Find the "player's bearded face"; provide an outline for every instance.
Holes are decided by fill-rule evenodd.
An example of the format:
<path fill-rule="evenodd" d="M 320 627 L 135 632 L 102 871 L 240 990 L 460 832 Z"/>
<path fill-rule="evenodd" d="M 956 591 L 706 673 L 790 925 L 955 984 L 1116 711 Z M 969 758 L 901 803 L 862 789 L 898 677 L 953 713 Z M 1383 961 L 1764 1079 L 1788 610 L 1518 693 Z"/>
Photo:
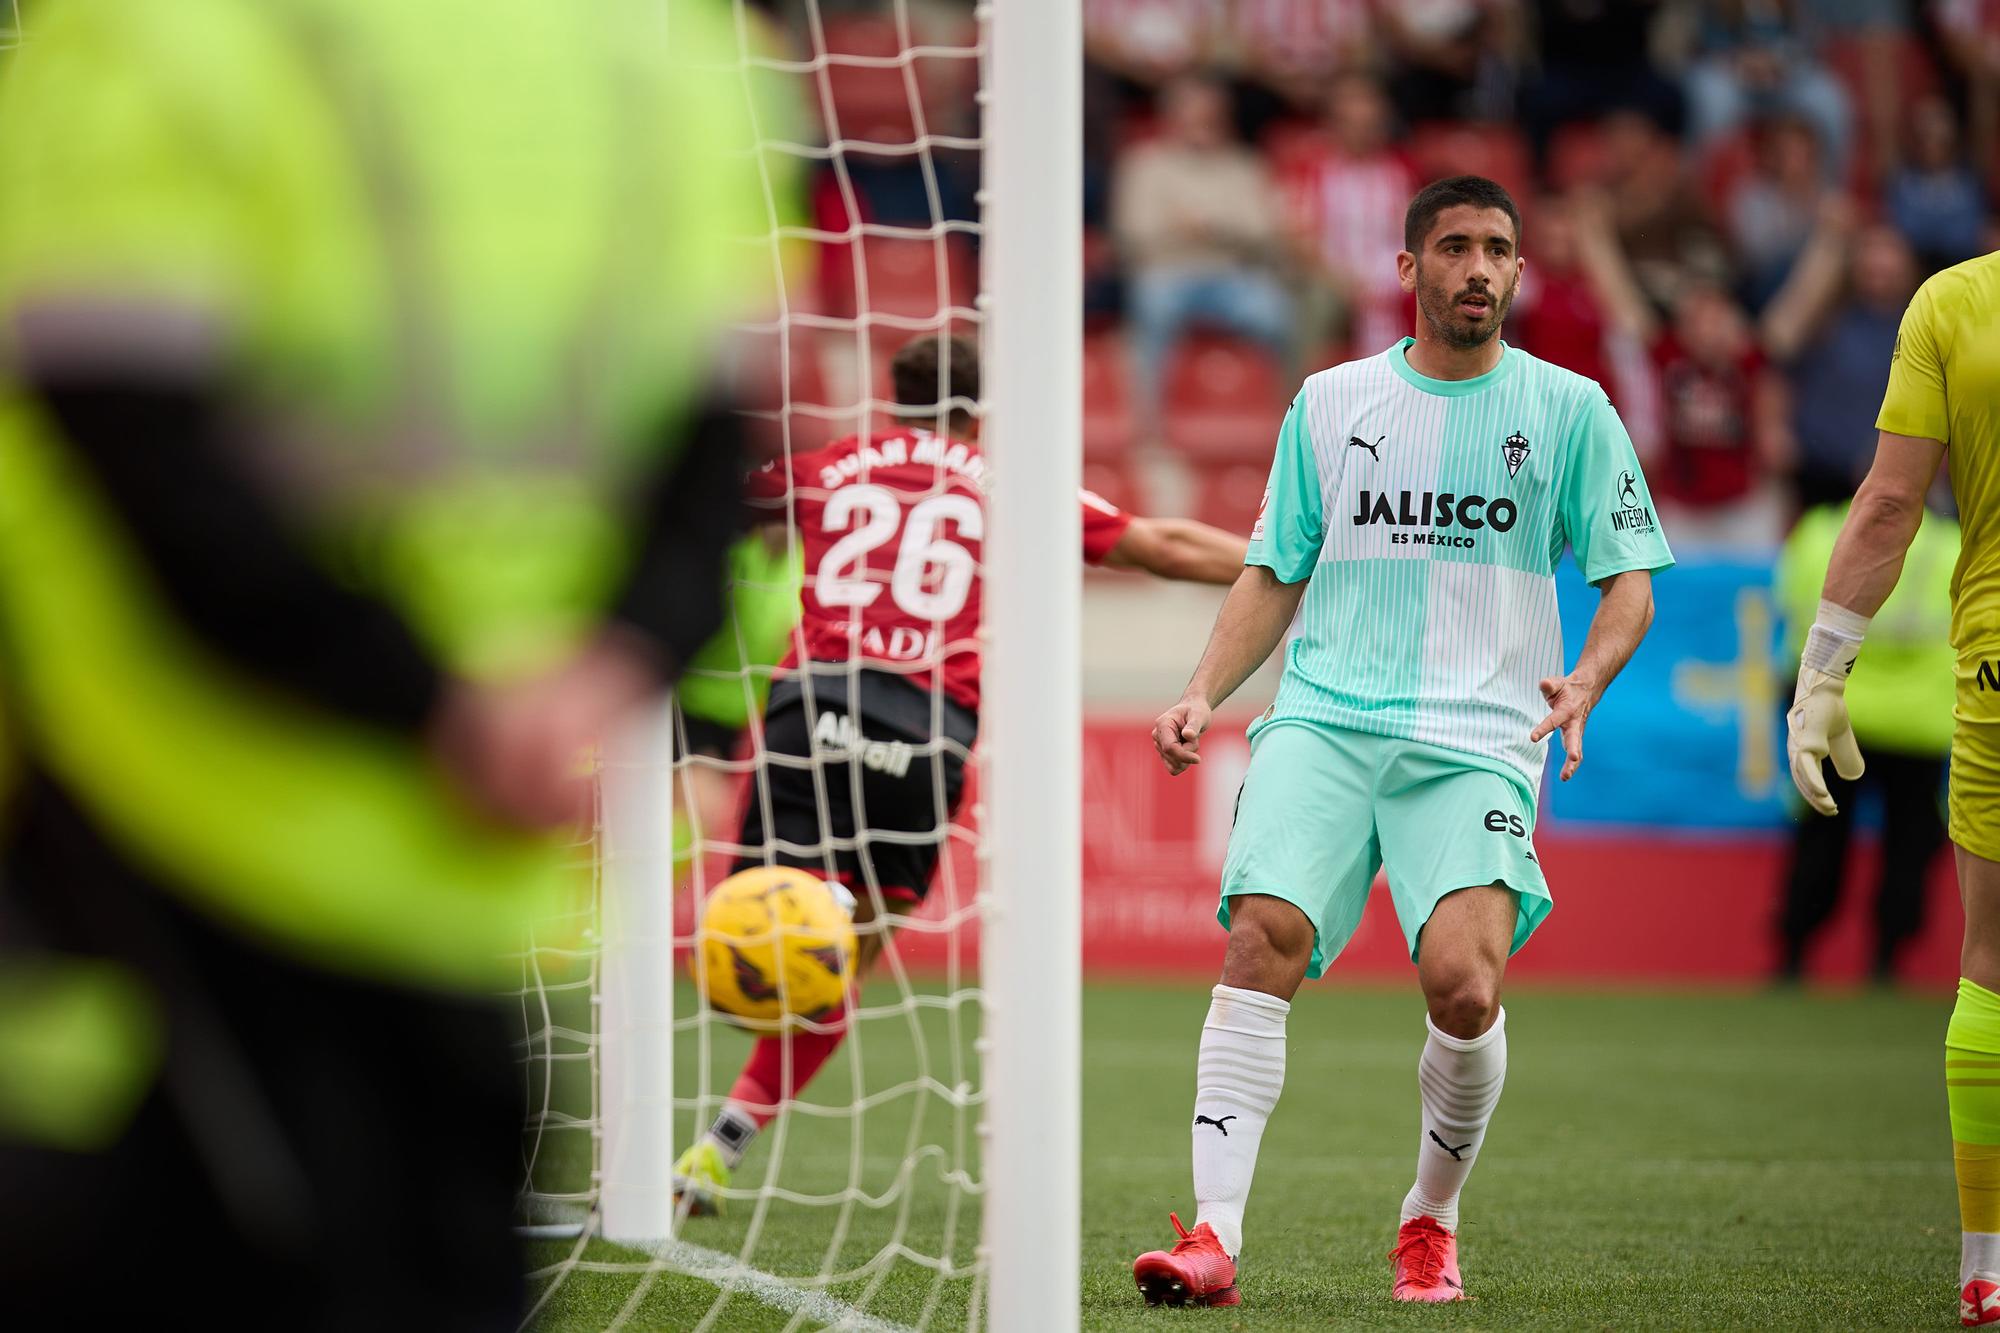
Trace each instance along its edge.
<path fill-rule="evenodd" d="M 1510 261 L 1505 267 L 1506 285 L 1498 286 L 1492 272 L 1469 272 L 1466 266 L 1419 257 L 1416 266 L 1416 285 L 1419 308 L 1427 324 L 1445 343 L 1462 348 L 1473 348 L 1485 344 L 1498 334 L 1519 287 L 1519 268 Z"/>

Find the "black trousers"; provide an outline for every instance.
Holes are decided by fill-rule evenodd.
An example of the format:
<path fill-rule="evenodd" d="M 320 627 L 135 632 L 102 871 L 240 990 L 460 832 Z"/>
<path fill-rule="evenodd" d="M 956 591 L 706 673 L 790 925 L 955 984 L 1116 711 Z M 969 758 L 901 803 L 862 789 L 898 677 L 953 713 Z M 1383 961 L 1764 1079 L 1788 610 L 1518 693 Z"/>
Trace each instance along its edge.
<path fill-rule="evenodd" d="M 200 916 L 120 860 L 75 809 L 44 783 L 33 784 L 0 870 L 0 967 L 13 950 L 112 957 L 146 982 L 166 1023 L 166 1067 L 122 1136 L 106 1151 L 86 1154 L 0 1141 L 0 1324 L 81 1327 L 141 1314 L 152 1324 L 191 1318 L 208 1327 L 514 1329 L 523 1311 L 523 1266 L 511 1223 L 521 1168 L 522 1091 L 512 1048 L 515 1023 L 496 1002 L 364 982 L 285 959 Z"/>
<path fill-rule="evenodd" d="M 1783 972 L 1798 974 L 1806 948 L 1837 908 L 1851 838 L 1854 808 L 1861 790 L 1871 788 L 1879 794 L 1883 810 L 1881 862 L 1874 904 L 1874 972 L 1881 977 L 1892 975 L 1897 949 L 1921 929 L 1924 917 L 1924 888 L 1931 862 L 1946 840 L 1939 799 L 1947 761 L 1941 756 L 1921 756 L 1871 749 L 1864 752 L 1865 773 L 1856 783 L 1838 777 L 1829 761 L 1824 767 L 1827 785 L 1841 812 L 1832 818 L 1807 810 L 1796 824 L 1783 904 L 1778 921 Z"/>

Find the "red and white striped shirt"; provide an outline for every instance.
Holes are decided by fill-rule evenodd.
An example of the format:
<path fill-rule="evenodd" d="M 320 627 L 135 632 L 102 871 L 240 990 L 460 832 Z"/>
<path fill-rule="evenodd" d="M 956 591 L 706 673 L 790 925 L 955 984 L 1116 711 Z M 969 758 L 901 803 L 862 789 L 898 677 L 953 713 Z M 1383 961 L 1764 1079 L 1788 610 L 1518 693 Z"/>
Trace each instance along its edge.
<path fill-rule="evenodd" d="M 1232 29 L 1239 44 L 1258 68 L 1285 74 L 1325 74 L 1346 64 L 1370 41 L 1373 0 L 1235 0 Z"/>

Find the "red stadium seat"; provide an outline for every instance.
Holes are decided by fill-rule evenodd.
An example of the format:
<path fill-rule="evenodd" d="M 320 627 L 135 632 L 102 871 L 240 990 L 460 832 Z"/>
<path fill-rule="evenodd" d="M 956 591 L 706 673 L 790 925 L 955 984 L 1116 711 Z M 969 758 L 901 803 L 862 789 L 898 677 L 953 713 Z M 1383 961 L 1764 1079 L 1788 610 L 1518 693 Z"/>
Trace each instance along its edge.
<path fill-rule="evenodd" d="M 1192 461 L 1268 458 L 1286 404 L 1277 366 L 1260 347 L 1236 339 L 1212 335 L 1197 335 L 1182 339 L 1167 369 L 1165 397 L 1165 430 L 1169 446 Z"/>
<path fill-rule="evenodd" d="M 1463 122 L 1431 122 L 1415 127 L 1405 148 L 1426 182 L 1455 174 L 1475 174 L 1491 178 L 1520 200 L 1531 196 L 1535 181 L 1531 152 L 1524 135 L 1515 126 Z"/>
<path fill-rule="evenodd" d="M 1124 460 L 1131 451 L 1135 434 L 1128 383 L 1128 357 L 1120 339 L 1110 334 L 1085 337 L 1083 355 L 1083 446 L 1086 460 Z"/>
<path fill-rule="evenodd" d="M 1240 462 L 1210 464 L 1195 470 L 1196 495 L 1194 518 L 1247 538 L 1257 518 L 1268 479 L 1268 463 Z"/>

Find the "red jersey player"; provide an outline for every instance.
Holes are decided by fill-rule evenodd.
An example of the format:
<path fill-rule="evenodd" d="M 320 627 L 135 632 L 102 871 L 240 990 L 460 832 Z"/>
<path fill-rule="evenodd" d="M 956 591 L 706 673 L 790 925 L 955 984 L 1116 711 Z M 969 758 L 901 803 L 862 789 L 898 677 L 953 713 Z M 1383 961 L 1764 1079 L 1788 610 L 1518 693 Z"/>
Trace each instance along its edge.
<path fill-rule="evenodd" d="M 805 559 L 802 613 L 791 652 L 770 692 L 762 733 L 770 761 L 759 769 L 742 827 L 740 869 L 769 863 L 802 866 L 847 886 L 856 899 L 857 977 L 873 964 L 900 915 L 923 902 L 962 795 L 965 763 L 977 733 L 985 461 L 976 420 L 961 405 L 979 397 L 978 353 L 969 339 L 920 336 L 892 359 L 892 380 L 900 416 L 918 423 L 767 464 L 750 478 L 750 502 L 778 521 L 790 517 Z M 759 1039 L 711 1130 L 676 1163 L 675 1188 L 688 1212 L 709 1212 L 755 1134 L 811 1079 L 845 1036 L 845 1016 L 818 1029 Z M 1082 556 L 1088 563 L 1139 569 L 1170 579 L 1230 585 L 1243 569 L 1244 538 L 1189 520 L 1134 516 L 1084 491 Z"/>

